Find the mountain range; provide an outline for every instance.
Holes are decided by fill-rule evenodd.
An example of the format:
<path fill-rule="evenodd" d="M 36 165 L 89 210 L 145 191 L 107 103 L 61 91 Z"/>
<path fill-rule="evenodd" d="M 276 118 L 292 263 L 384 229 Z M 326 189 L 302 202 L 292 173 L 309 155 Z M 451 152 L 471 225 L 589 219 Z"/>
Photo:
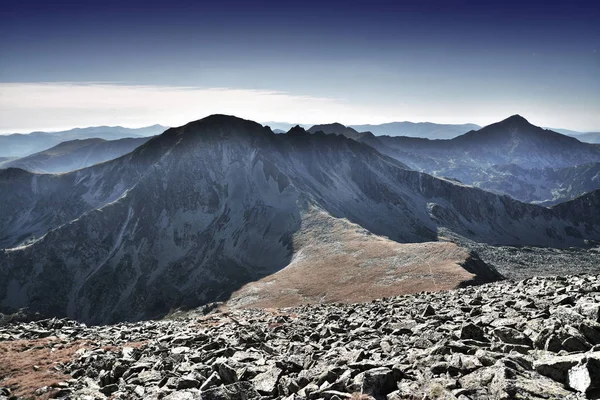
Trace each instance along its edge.
<path fill-rule="evenodd" d="M 421 122 L 417 123 L 405 121 L 403 122 L 394 122 L 376 125 L 351 125 L 350 127 L 360 132 L 365 132 L 367 131 L 379 136 L 398 136 L 415 137 L 433 139 L 451 139 L 470 131 L 480 129 L 479 125 L 469 123 L 465 124 L 438 124 L 427 122 Z"/>
<path fill-rule="evenodd" d="M 50 148 L 66 141 L 88 139 L 95 139 L 114 140 L 126 138 L 145 137 L 153 136 L 164 132 L 167 128 L 161 125 L 153 125 L 142 128 L 126 128 L 119 126 L 103 126 L 83 128 L 77 128 L 69 130 L 53 132 L 34 132 L 26 134 L 16 134 L 0 135 L 0 157 L 4 157 L 17 158 L 27 156 Z"/>
<path fill-rule="evenodd" d="M 403 122 L 392 122 L 380 124 L 346 125 L 346 127 L 361 133 L 364 132 L 370 132 L 377 136 L 402 136 L 427 139 L 452 139 L 462 135 L 470 131 L 478 130 L 482 127 L 474 123 L 458 124 L 442 124 L 427 122 L 413 122 L 405 121 Z M 589 143 L 600 143 L 600 132 L 582 132 L 564 129 L 544 128 L 567 136 L 576 137 L 579 141 Z M 299 126 L 308 129 L 316 125 L 306 124 L 296 124 L 270 121 L 262 124 L 271 127 L 275 133 L 284 133 L 295 126 Z"/>
<path fill-rule="evenodd" d="M 225 115 L 214 115 L 177 128 L 171 128 L 118 159 L 63 174 L 34 174 L 18 168 L 0 169 L 0 200 L 3 205 L 0 227 L 0 311 L 9 312 L 25 306 L 47 315 L 67 316 L 92 323 L 142 319 L 161 316 L 178 307 L 191 307 L 236 296 L 250 283 L 271 277 L 276 293 L 261 292 L 261 302 L 269 303 L 264 297 L 279 298 L 281 302 L 318 301 L 321 290 L 310 291 L 312 278 L 338 283 L 341 293 L 363 276 L 372 276 L 372 283 L 364 287 L 366 293 L 378 289 L 388 295 L 426 289 L 423 285 L 411 288 L 410 282 L 431 280 L 433 287 L 450 287 L 499 279 L 497 272 L 474 254 L 446 241 L 441 232 L 451 231 L 455 235 L 493 245 L 531 245 L 557 248 L 586 247 L 600 239 L 600 190 L 550 208 L 526 203 L 412 169 L 397 156 L 404 154 L 390 144 L 407 138 L 387 138 L 381 150 L 356 139 L 295 127 L 282 136 L 257 123 Z M 505 125 L 519 132 L 528 127 L 523 118 L 514 117 L 497 125 L 467 134 L 471 145 L 459 138 L 448 148 L 457 155 L 467 145 L 470 160 L 479 160 L 480 134 L 500 144 L 499 129 Z M 575 146 L 582 160 L 595 157 L 597 149 L 556 137 L 556 143 Z M 484 153 L 492 160 L 508 157 L 495 148 Z M 516 146 L 510 156 L 517 159 L 527 148 Z M 570 155 L 551 156 L 558 163 L 572 160 Z M 258 301 L 246 292 L 239 301 L 247 303 Z M 435 140 L 430 142 L 435 154 L 444 154 Z M 333 278 L 347 264 L 344 281 Z M 283 291 L 291 295 L 281 300 Z"/>
<path fill-rule="evenodd" d="M 546 128 L 565 135 L 574 137 L 583 142 L 590 143 L 596 143 L 596 144 L 600 143 L 600 132 L 581 132 L 564 129 L 560 129 Z"/>
<path fill-rule="evenodd" d="M 353 129 L 336 124 L 320 125 L 310 129 L 347 136 L 367 144 L 381 152 L 402 162 L 411 168 L 439 177 L 443 177 L 510 196 L 521 201 L 549 205 L 575 198 L 583 194 L 600 188 L 600 145 L 581 142 L 574 138 L 534 126 L 521 116 L 515 115 L 502 121 L 451 139 L 443 140 L 432 140 L 420 138 L 376 136 L 369 132 L 360 133 Z"/>
<path fill-rule="evenodd" d="M 59 173 L 72 171 L 117 158 L 132 151 L 150 139 L 150 137 L 141 137 L 137 138 L 129 138 L 113 140 L 106 140 L 98 138 L 86 139 L 79 139 L 63 142 L 49 149 L 20 158 L 4 162 L 0 162 L 0 168 L 20 168 L 31 172 L 42 173 Z"/>

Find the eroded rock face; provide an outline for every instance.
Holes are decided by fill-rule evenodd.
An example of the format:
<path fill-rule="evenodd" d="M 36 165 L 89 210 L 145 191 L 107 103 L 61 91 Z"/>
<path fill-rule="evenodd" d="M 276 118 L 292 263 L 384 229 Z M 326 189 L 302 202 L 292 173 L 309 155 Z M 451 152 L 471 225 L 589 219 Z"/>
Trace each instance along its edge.
<path fill-rule="evenodd" d="M 504 282 L 450 291 L 397 297 L 356 304 L 328 304 L 266 310 L 251 309 L 205 314 L 201 311 L 190 312 L 170 320 L 90 327 L 67 320 L 49 320 L 13 323 L 0 328 L 0 341 L 30 340 L 57 337 L 62 344 L 77 340 L 92 344 L 77 352 L 70 361 L 58 364 L 57 368 L 73 377 L 51 388 L 39 388 L 37 394 L 52 392 L 62 398 L 100 399 L 208 399 L 212 400 L 279 399 L 318 399 L 333 400 L 349 398 L 394 400 L 419 398 L 468 399 L 582 399 L 595 396 L 600 382 L 600 326 L 593 305 L 600 303 L 600 275 L 534 278 L 518 282 Z"/>

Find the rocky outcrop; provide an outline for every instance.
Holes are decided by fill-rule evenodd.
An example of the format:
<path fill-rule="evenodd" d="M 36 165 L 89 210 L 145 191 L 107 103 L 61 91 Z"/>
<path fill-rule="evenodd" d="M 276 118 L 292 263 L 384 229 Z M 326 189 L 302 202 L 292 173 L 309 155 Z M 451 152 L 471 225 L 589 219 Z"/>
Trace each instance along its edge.
<path fill-rule="evenodd" d="M 58 337 L 61 348 L 76 339 L 91 344 L 77 352 L 70 361 L 59 363 L 55 368 L 73 377 L 53 386 L 37 388 L 38 395 L 52 393 L 59 398 L 114 399 L 290 399 L 412 399 L 416 398 L 473 399 L 582 399 L 598 395 L 600 351 L 600 275 L 534 278 L 518 282 L 504 282 L 444 292 L 418 294 L 349 305 L 331 304 L 267 310 L 251 309 L 206 314 L 204 310 L 175 315 L 169 320 L 91 327 L 68 321 L 54 319 L 27 323 L 13 323 L 0 328 L 0 342 Z"/>

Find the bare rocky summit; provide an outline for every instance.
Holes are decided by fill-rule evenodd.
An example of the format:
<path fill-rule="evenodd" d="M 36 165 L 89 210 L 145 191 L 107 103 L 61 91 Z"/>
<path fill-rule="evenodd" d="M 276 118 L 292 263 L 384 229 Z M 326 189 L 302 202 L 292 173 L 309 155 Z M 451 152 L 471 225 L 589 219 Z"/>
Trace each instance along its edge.
<path fill-rule="evenodd" d="M 217 400 L 258 399 L 452 399 L 573 399 L 598 398 L 600 387 L 600 275 L 582 275 L 562 277 L 536 277 L 517 282 L 507 281 L 442 292 L 429 292 L 353 304 L 324 304 L 281 309 L 211 309 L 205 308 L 173 315 L 165 320 L 89 327 L 73 321 L 54 319 L 31 322 L 11 322 L 0 328 L 0 350 L 13 343 L 30 343 L 18 354 L 0 353 L 0 387 L 20 374 L 42 373 L 45 367 L 63 375 L 62 381 L 45 387 L 25 388 L 16 385 L 0 390 L 0 400 L 29 391 L 35 395 L 69 399 L 194 399 Z M 49 358 L 67 348 L 73 348 L 70 358 L 46 367 L 25 366 L 13 376 L 2 376 L 15 360 L 24 360 L 33 351 L 45 351 Z M 79 342 L 78 351 L 71 346 Z"/>

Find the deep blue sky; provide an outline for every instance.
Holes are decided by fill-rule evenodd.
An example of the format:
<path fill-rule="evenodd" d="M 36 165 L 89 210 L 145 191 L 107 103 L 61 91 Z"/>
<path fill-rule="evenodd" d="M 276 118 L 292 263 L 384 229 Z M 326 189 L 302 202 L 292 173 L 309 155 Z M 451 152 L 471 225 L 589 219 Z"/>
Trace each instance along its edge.
<path fill-rule="evenodd" d="M 585 130 L 600 130 L 600 3 L 575 1 L 546 2 L 430 1 L 350 1 L 344 2 L 222 1 L 218 2 L 168 1 L 56 1 L 0 0 L 0 83 L 61 82 L 108 82 L 123 85 L 184 86 L 282 91 L 294 96 L 328 97 L 364 111 L 364 122 L 372 122 L 374 110 L 396 119 L 415 119 L 439 122 L 491 122 L 513 112 L 531 116 L 538 124 Z M 346 117 L 332 114 L 332 121 Z M 304 122 L 312 122 L 308 110 Z M 284 113 L 270 119 L 286 118 Z"/>

